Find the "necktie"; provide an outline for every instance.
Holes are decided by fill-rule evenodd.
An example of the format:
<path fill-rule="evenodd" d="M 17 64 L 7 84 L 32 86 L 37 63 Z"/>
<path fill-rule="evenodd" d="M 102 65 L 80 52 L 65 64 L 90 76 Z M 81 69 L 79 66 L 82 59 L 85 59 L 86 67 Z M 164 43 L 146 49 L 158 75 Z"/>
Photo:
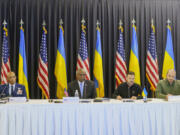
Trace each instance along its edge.
<path fill-rule="evenodd" d="M 11 88 L 9 92 L 9 95 L 10 97 L 13 92 L 13 86 L 11 86 Z"/>
<path fill-rule="evenodd" d="M 80 87 L 81 97 L 83 97 L 83 83 L 80 83 Z"/>

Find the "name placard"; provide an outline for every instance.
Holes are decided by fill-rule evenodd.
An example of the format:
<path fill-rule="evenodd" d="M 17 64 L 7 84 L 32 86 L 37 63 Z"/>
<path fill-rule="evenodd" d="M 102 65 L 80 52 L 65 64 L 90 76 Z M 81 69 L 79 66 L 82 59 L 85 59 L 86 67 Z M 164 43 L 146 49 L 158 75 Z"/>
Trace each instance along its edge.
<path fill-rule="evenodd" d="M 168 96 L 168 101 L 180 101 L 180 95 L 176 96 Z"/>
<path fill-rule="evenodd" d="M 79 97 L 63 97 L 63 103 L 79 103 Z"/>
<path fill-rule="evenodd" d="M 9 97 L 9 102 L 14 102 L 23 103 L 27 101 L 26 97 Z"/>

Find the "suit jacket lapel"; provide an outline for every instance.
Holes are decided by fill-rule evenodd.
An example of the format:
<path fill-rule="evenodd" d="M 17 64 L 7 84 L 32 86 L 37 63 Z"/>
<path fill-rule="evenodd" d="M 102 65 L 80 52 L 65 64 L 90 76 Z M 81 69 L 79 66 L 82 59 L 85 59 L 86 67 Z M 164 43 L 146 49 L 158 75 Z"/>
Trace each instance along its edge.
<path fill-rule="evenodd" d="M 17 85 L 15 84 L 14 92 L 15 91 L 17 90 Z"/>
<path fill-rule="evenodd" d="M 87 81 L 85 79 L 83 89 L 83 97 L 85 97 L 86 99 L 87 95 Z"/>
<path fill-rule="evenodd" d="M 17 91 L 17 86 L 16 83 L 13 91 L 13 93 Z"/>
<path fill-rule="evenodd" d="M 9 96 L 9 83 L 8 85 L 7 83 L 5 87 L 7 87 L 3 89 L 7 89 L 5 91 L 5 95 Z"/>

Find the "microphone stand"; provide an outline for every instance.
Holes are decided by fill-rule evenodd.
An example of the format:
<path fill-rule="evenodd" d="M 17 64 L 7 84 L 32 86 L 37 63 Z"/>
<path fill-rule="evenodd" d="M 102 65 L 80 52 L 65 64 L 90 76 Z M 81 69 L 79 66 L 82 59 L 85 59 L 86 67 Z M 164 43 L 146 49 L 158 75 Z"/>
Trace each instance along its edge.
<path fill-rule="evenodd" d="M 128 87 L 128 98 L 132 98 L 130 96 L 130 87 Z"/>
<path fill-rule="evenodd" d="M 84 82 L 84 98 L 86 99 L 87 98 L 86 95 L 87 95 L 86 92 L 86 87 L 87 85 L 85 80 Z"/>

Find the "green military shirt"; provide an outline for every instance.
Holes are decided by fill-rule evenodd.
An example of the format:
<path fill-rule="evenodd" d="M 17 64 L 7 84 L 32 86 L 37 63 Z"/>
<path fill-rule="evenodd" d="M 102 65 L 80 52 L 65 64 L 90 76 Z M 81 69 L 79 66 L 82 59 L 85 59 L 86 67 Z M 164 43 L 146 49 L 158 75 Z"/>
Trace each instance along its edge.
<path fill-rule="evenodd" d="M 165 98 L 167 94 L 178 95 L 180 95 L 180 80 L 174 80 L 172 84 L 170 85 L 169 81 L 166 79 L 164 80 L 160 80 L 157 85 L 156 92 L 156 97 L 159 98 Z"/>

